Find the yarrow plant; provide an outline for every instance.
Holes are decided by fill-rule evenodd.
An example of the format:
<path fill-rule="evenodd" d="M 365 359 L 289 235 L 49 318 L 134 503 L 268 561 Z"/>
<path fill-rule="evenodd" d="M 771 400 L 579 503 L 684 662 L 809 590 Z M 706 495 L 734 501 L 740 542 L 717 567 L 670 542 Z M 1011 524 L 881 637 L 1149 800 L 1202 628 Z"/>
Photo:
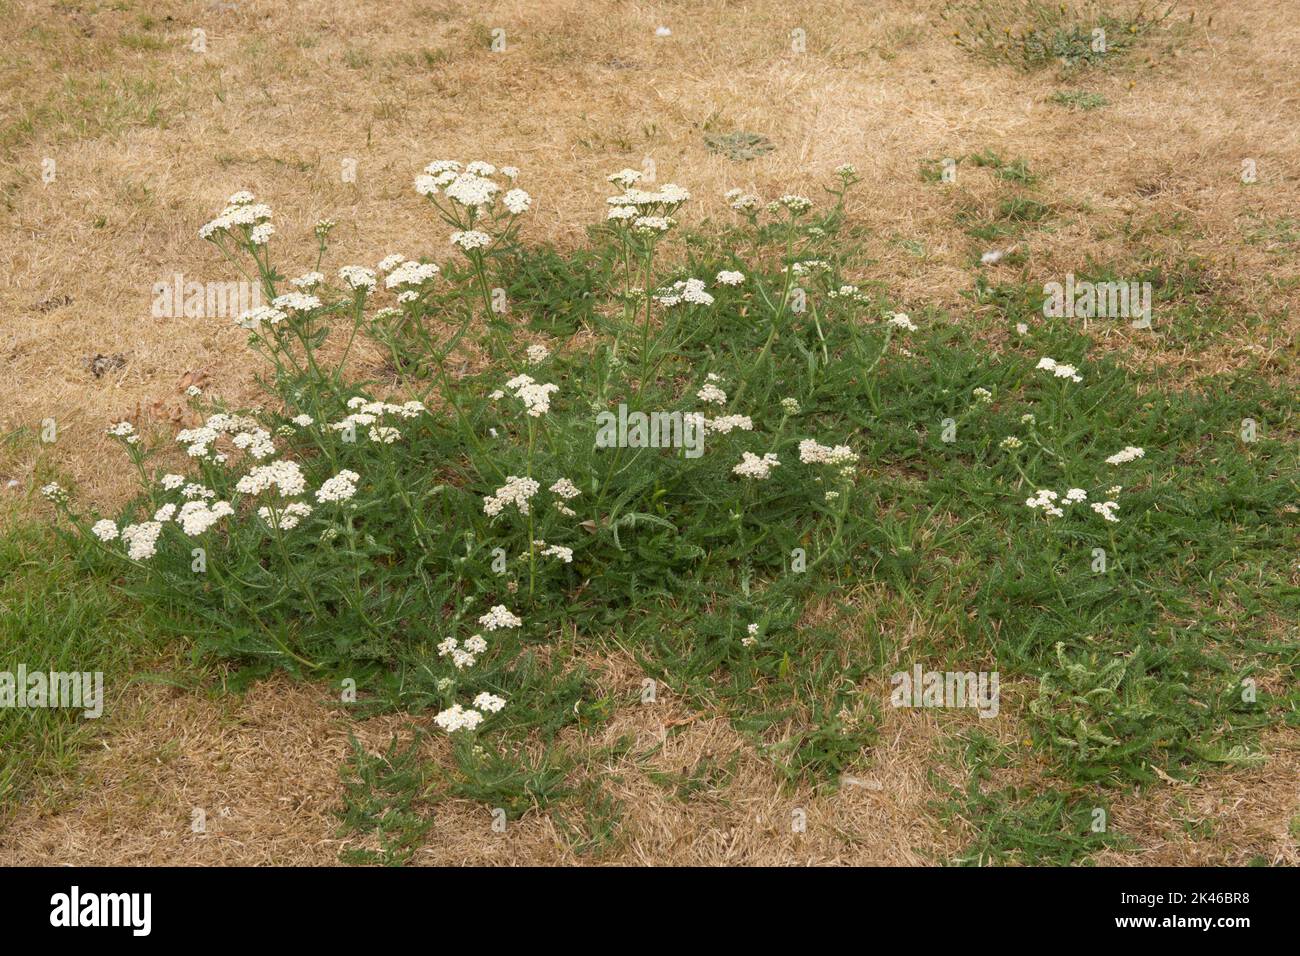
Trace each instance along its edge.
<path fill-rule="evenodd" d="M 314 674 L 387 673 L 407 705 L 430 709 L 436 726 L 460 739 L 510 724 L 518 696 L 537 692 L 532 647 L 575 629 L 634 619 L 639 602 L 684 600 L 684 582 L 709 576 L 728 598 L 713 611 L 736 617 L 734 653 L 751 662 L 770 652 L 779 612 L 813 582 L 842 573 L 852 552 L 846 534 L 861 458 L 855 426 L 829 411 L 847 389 L 871 409 L 888 400 L 873 384 L 877 368 L 910 356 L 892 343 L 919 326 L 844 277 L 834 238 L 857 171 L 842 165 L 825 208 L 803 193 L 726 196 L 739 223 L 712 247 L 683 227 L 692 194 L 671 182 L 649 188 L 635 169 L 616 172 L 596 237 L 611 283 L 588 293 L 600 299 L 588 334 L 540 342 L 524 308 L 504 308 L 500 292 L 521 287 L 512 270 L 535 253 L 520 239 L 535 199 L 519 186 L 519 170 L 482 161 L 437 160 L 415 176 L 414 192 L 447 230 L 424 256 L 391 251 L 374 263 L 330 263 L 331 219 L 316 224 L 310 253 L 295 263 L 269 207 L 240 191 L 199 234 L 261 289 L 265 303 L 236 320 L 264 367 L 269 400 L 257 409 L 228 409 L 205 393 L 189 396 L 200 420 L 169 437 L 143 434 L 129 421 L 109 428 L 142 478 L 140 497 L 117 518 L 78 514 L 61 487 L 47 494 L 101 554 L 133 565 L 133 581 L 194 605 L 212 625 L 204 643 L 228 657 Z M 601 413 L 659 415 L 706 437 L 700 454 L 637 434 L 606 448 L 595 441 Z M 365 347 L 390 359 L 380 377 L 357 361 Z M 795 543 L 803 554 L 795 574 L 784 570 Z M 683 260 L 678 239 L 697 244 Z"/>

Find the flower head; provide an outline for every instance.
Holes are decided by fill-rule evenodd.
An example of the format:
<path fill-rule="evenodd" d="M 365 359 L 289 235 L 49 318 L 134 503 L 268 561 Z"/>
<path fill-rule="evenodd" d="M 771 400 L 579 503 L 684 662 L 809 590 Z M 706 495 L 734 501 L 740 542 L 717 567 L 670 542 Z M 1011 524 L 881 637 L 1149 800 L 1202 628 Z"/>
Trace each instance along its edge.
<path fill-rule="evenodd" d="M 506 192 L 502 200 L 503 204 L 512 215 L 519 215 L 527 211 L 531 206 L 532 198 L 526 191 L 516 188 Z"/>
<path fill-rule="evenodd" d="M 829 464 L 842 467 L 856 462 L 858 456 L 847 445 L 831 446 L 821 445 L 813 439 L 803 439 L 799 445 L 800 462 L 807 464 Z"/>
<path fill-rule="evenodd" d="M 306 487 L 306 480 L 298 464 L 292 461 L 277 461 L 264 466 L 254 467 L 250 473 L 239 480 L 236 485 L 236 490 L 242 494 L 256 495 L 274 486 L 281 497 L 294 497 L 302 494 Z"/>
<path fill-rule="evenodd" d="M 434 722 L 446 732 L 451 733 L 461 730 L 475 730 L 484 718 L 478 710 L 461 708 L 463 707 L 457 703 L 450 708 L 443 710 L 434 717 Z"/>
<path fill-rule="evenodd" d="M 486 514 L 492 517 L 499 515 L 507 505 L 513 504 L 522 515 L 528 515 L 530 511 L 530 500 L 538 491 L 540 487 L 539 483 L 530 477 L 507 476 L 506 484 L 496 490 L 494 494 L 485 497 L 483 507 Z"/>
<path fill-rule="evenodd" d="M 356 494 L 356 483 L 359 479 L 359 473 L 343 468 L 339 473 L 323 482 L 316 493 L 316 497 L 319 502 L 337 502 L 351 499 Z"/>
<path fill-rule="evenodd" d="M 482 231 L 474 230 L 454 232 L 450 238 L 450 242 L 465 252 L 472 251 L 490 246 L 492 242 L 491 237 Z"/>
<path fill-rule="evenodd" d="M 607 181 L 613 183 L 626 189 L 630 189 L 636 185 L 642 178 L 642 173 L 636 170 L 627 168 L 607 176 Z"/>
<path fill-rule="evenodd" d="M 494 713 L 498 712 L 505 707 L 506 703 L 505 699 L 495 695 L 485 692 L 481 692 L 474 699 L 473 703 L 476 708 L 490 713 Z"/>
<path fill-rule="evenodd" d="M 339 277 L 353 290 L 373 291 L 376 284 L 376 274 L 374 270 L 365 267 L 354 265 L 348 265 L 340 268 L 338 272 Z"/>
<path fill-rule="evenodd" d="M 725 391 L 711 382 L 708 382 L 699 389 L 696 394 L 697 399 L 708 404 L 725 405 L 727 401 L 727 395 Z"/>
<path fill-rule="evenodd" d="M 133 560 L 146 560 L 154 556 L 156 552 L 156 545 L 162 529 L 162 523 L 157 521 L 151 521 L 142 523 L 129 525 L 121 530 L 120 537 L 128 546 L 128 556 Z"/>
<path fill-rule="evenodd" d="M 458 175 L 446 186 L 445 192 L 446 196 L 461 205 L 469 207 L 479 207 L 489 205 L 500 188 L 495 182 L 468 170 Z"/>
<path fill-rule="evenodd" d="M 478 623 L 489 631 L 522 627 L 523 620 L 512 613 L 503 605 L 495 605 L 486 613 L 478 618 Z"/>
<path fill-rule="evenodd" d="M 1105 459 L 1107 464 L 1116 465 L 1123 464 L 1144 457 L 1145 453 L 1144 448 L 1133 446 L 1127 446 L 1122 450 Z"/>
<path fill-rule="evenodd" d="M 526 412 L 530 417 L 540 417 L 550 411 L 550 396 L 560 389 L 557 385 L 549 383 L 538 383 L 529 376 L 522 374 L 506 382 L 506 388 L 513 392 L 515 396 L 524 403 Z"/>
<path fill-rule="evenodd" d="M 402 286 L 419 286 L 435 278 L 439 273 L 439 268 L 436 264 L 407 261 L 391 269 L 385 280 L 385 287 L 391 289 Z"/>
<path fill-rule="evenodd" d="M 750 452 L 743 452 L 742 461 L 733 468 L 733 473 L 742 477 L 760 480 L 768 478 L 774 468 L 781 465 L 776 455 L 772 453 L 766 453 L 761 458 Z"/>

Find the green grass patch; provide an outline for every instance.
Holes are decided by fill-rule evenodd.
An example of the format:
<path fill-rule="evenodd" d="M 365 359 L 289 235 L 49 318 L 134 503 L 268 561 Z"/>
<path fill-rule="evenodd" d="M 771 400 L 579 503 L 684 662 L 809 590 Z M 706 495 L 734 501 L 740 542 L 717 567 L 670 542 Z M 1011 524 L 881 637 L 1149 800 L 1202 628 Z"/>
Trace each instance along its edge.
<path fill-rule="evenodd" d="M 1154 3 L 1104 3 L 1097 0 L 1057 4 L 1038 0 L 949 0 L 940 15 L 954 43 L 975 58 L 1029 72 L 1056 66 L 1064 76 L 1087 70 L 1108 68 L 1128 55 L 1171 16 L 1175 4 L 1165 4 L 1163 10 Z"/>
<path fill-rule="evenodd" d="M 75 766 L 79 751 L 112 716 L 111 702 L 143 666 L 175 639 L 174 621 L 165 604 L 144 607 L 119 593 L 112 572 L 88 562 L 45 526 L 26 523 L 10 524 L 0 536 L 0 634 L 5 635 L 0 654 L 0 669 L 15 676 L 20 665 L 30 672 L 103 672 L 104 714 L 95 720 L 84 716 L 83 709 L 44 707 L 0 707 L 0 820 L 8 816 L 42 777 L 66 772 Z"/>

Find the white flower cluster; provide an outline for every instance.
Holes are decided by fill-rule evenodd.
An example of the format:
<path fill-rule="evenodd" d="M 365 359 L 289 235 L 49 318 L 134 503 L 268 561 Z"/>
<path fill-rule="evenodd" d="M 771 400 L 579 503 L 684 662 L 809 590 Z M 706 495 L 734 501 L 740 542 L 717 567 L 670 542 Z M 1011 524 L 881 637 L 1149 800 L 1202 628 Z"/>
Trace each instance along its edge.
<path fill-rule="evenodd" d="M 707 382 L 697 391 L 696 396 L 700 401 L 710 404 L 725 405 L 727 401 L 727 395 L 725 391 L 715 384 L 711 382 Z"/>
<path fill-rule="evenodd" d="M 140 437 L 131 423 L 127 421 L 122 421 L 111 426 L 106 430 L 106 434 L 112 437 L 122 438 L 126 444 L 136 444 L 140 441 Z"/>
<path fill-rule="evenodd" d="M 300 292 L 291 292 L 280 295 L 273 299 L 271 305 L 277 310 L 302 313 L 312 311 L 321 308 L 322 304 L 318 297 Z"/>
<path fill-rule="evenodd" d="M 1051 371 L 1055 377 L 1069 379 L 1075 383 L 1079 383 L 1083 380 L 1073 365 L 1058 363 L 1050 357 L 1042 357 L 1037 364 L 1036 369 Z"/>
<path fill-rule="evenodd" d="M 831 299 L 844 299 L 860 303 L 865 303 L 869 301 L 869 297 L 862 293 L 857 285 L 845 284 L 827 292 L 827 297 Z"/>
<path fill-rule="evenodd" d="M 1124 449 L 1111 456 L 1106 459 L 1106 464 L 1116 465 L 1123 464 L 1144 457 L 1145 453 L 1144 449 L 1136 446 L 1126 446 Z"/>
<path fill-rule="evenodd" d="M 468 253 L 475 250 L 488 247 L 492 244 L 492 238 L 488 234 L 478 230 L 455 231 L 450 238 L 451 244 Z"/>
<path fill-rule="evenodd" d="M 368 428 L 368 437 L 373 441 L 390 445 L 402 436 L 398 429 L 379 424 L 381 416 L 395 415 L 403 419 L 413 419 L 424 413 L 427 409 L 421 402 L 412 400 L 399 405 L 391 402 L 371 401 L 362 396 L 354 396 L 348 400 L 347 407 L 353 411 L 339 421 L 329 424 L 328 428 L 337 432 L 350 432 L 355 433 L 358 428 Z"/>
<path fill-rule="evenodd" d="M 806 260 L 793 263 L 789 268 L 795 276 L 808 276 L 820 273 L 829 272 L 832 268 L 830 263 L 824 260 L 816 259 L 811 260 Z"/>
<path fill-rule="evenodd" d="M 530 500 L 539 490 L 539 483 L 531 478 L 509 475 L 505 484 L 493 494 L 485 497 L 483 507 L 486 514 L 493 517 L 499 515 L 507 505 L 514 504 L 522 515 L 528 515 L 530 511 Z"/>
<path fill-rule="evenodd" d="M 343 469 L 334 476 L 324 481 L 316 493 L 316 498 L 320 503 L 345 501 L 351 499 L 356 494 L 356 484 L 360 476 L 354 471 Z"/>
<path fill-rule="evenodd" d="M 437 645 L 439 656 L 450 656 L 455 667 L 459 670 L 474 666 L 479 655 L 487 649 L 487 642 L 480 634 L 476 634 L 465 640 L 463 646 L 454 638 L 448 637 Z"/>
<path fill-rule="evenodd" d="M 675 226 L 677 222 L 675 218 L 662 216 L 638 216 L 633 220 L 632 227 L 633 231 L 643 236 L 650 236 L 665 233 Z M 627 207 L 615 207 L 620 209 Z"/>
<path fill-rule="evenodd" d="M 712 419 L 706 419 L 697 415 L 697 419 L 702 425 L 706 433 L 729 434 L 732 430 L 753 431 L 753 423 L 750 416 L 742 415 L 732 415 L 722 416 Z"/>
<path fill-rule="evenodd" d="M 1042 489 L 1025 501 L 1026 506 L 1032 509 L 1041 509 L 1050 516 L 1055 517 L 1063 516 L 1064 511 L 1055 504 L 1059 497 L 1056 492 L 1049 489 Z"/>
<path fill-rule="evenodd" d="M 560 478 L 548 488 L 548 489 L 560 499 L 554 502 L 556 510 L 568 517 L 574 517 L 577 513 L 563 502 L 580 496 L 581 492 L 572 481 L 566 478 Z"/>
<path fill-rule="evenodd" d="M 1025 505 L 1033 510 L 1042 510 L 1048 517 L 1062 517 L 1065 513 L 1064 509 L 1073 504 L 1086 502 L 1088 498 L 1087 492 L 1081 488 L 1071 488 L 1062 496 L 1049 489 L 1041 489 L 1025 501 Z M 1115 522 L 1119 520 L 1114 513 L 1119 504 L 1111 499 L 1103 502 L 1095 502 L 1090 505 L 1091 509 L 1108 521 Z M 1115 487 L 1108 490 L 1107 494 L 1118 494 L 1120 489 Z"/>
<path fill-rule="evenodd" d="M 218 413 L 208 417 L 203 425 L 197 428 L 180 430 L 176 437 L 176 441 L 187 446 L 187 454 L 193 458 L 205 459 L 210 457 L 219 464 L 226 460 L 226 455 L 213 452 L 212 446 L 223 433 L 236 437 L 246 433 L 248 437 L 240 440 L 239 447 L 246 448 L 259 459 L 274 453 L 274 446 L 268 447 L 271 438 L 259 425 L 256 420 L 247 416 Z M 257 452 L 250 451 L 252 445 L 257 445 Z M 182 481 L 181 476 L 167 476 Z"/>
<path fill-rule="evenodd" d="M 291 530 L 297 526 L 302 518 L 308 517 L 312 512 L 312 506 L 304 502 L 290 502 L 281 509 L 262 507 L 257 512 L 260 518 L 273 528 L 277 527 L 282 531 Z"/>
<path fill-rule="evenodd" d="M 1115 515 L 1115 511 L 1118 507 L 1118 503 L 1112 500 L 1108 500 L 1103 502 L 1094 502 L 1091 506 L 1092 510 L 1103 517 L 1106 521 L 1118 523 L 1119 519 Z"/>
<path fill-rule="evenodd" d="M 512 183 L 518 176 L 520 170 L 509 166 L 498 169 L 492 164 L 482 161 L 472 161 L 465 165 L 453 160 L 438 160 L 427 165 L 422 174 L 415 178 L 416 193 L 431 199 L 441 194 L 460 206 L 478 213 L 487 213 L 504 187 L 490 178 L 499 174 Z M 531 208 L 532 198 L 525 190 L 511 187 L 502 197 L 502 204 L 509 215 L 517 217 Z"/>
<path fill-rule="evenodd" d="M 443 730 L 449 734 L 461 730 L 475 730 L 484 719 L 484 715 L 477 710 L 464 708 L 459 704 L 454 704 L 453 706 L 438 713 L 434 718 L 434 722 Z"/>
<path fill-rule="evenodd" d="M 146 560 L 154 556 L 156 552 L 156 545 L 162 529 L 162 523 L 157 521 L 150 521 L 137 524 L 133 524 L 123 528 L 120 534 L 121 539 L 128 545 L 128 556 L 133 560 Z"/>
<path fill-rule="evenodd" d="M 625 168 L 618 172 L 611 174 L 606 177 L 607 181 L 621 187 L 626 190 L 635 186 L 642 178 L 642 172 L 629 168 Z"/>
<path fill-rule="evenodd" d="M 505 387 L 514 393 L 515 397 L 519 399 L 524 403 L 527 414 L 532 417 L 540 417 L 550 411 L 550 396 L 559 390 L 557 385 L 548 383 L 538 383 L 528 375 L 522 374 L 506 382 Z"/>
<path fill-rule="evenodd" d="M 338 270 L 338 276 L 354 291 L 358 290 L 373 291 L 376 285 L 377 277 L 375 271 L 365 267 L 354 265 L 345 265 Z"/>
<path fill-rule="evenodd" d="M 500 711 L 505 707 L 506 703 L 505 699 L 495 695 L 486 692 L 482 692 L 475 697 L 473 702 L 474 706 L 479 709 L 491 713 L 496 713 Z"/>
<path fill-rule="evenodd" d="M 573 557 L 573 550 L 567 547 L 558 545 L 551 545 L 543 548 L 540 553 L 544 556 L 552 557 L 556 557 L 564 563 L 572 563 Z M 538 544 L 545 545 L 544 541 Z"/>
<path fill-rule="evenodd" d="M 636 188 L 643 175 L 636 170 L 626 169 L 606 177 L 609 181 L 625 190 L 620 195 L 609 197 L 606 201 L 610 209 L 607 218 L 616 223 L 630 224 L 631 231 L 643 236 L 661 235 L 677 223 L 670 214 L 691 197 L 689 191 L 674 184 L 665 184 L 655 192 Z"/>
<path fill-rule="evenodd" d="M 274 486 L 281 497 L 295 497 L 302 494 L 306 488 L 306 480 L 299 465 L 292 461 L 277 461 L 264 466 L 255 467 L 250 473 L 239 480 L 236 485 L 236 490 L 242 494 L 258 495 Z"/>
<path fill-rule="evenodd" d="M 889 325 L 908 331 L 916 331 L 917 327 L 906 313 L 893 313 L 887 321 Z"/>
<path fill-rule="evenodd" d="M 717 273 L 715 280 L 719 285 L 734 286 L 740 286 L 746 278 L 742 272 L 731 270 L 724 270 Z"/>
<path fill-rule="evenodd" d="M 478 623 L 489 631 L 522 627 L 523 620 L 512 613 L 503 605 L 495 605 L 486 613 L 478 618 Z"/>
<path fill-rule="evenodd" d="M 829 464 L 837 466 L 851 465 L 856 462 L 858 456 L 847 445 L 831 446 L 821 445 L 813 439 L 803 439 L 799 445 L 799 451 L 800 461 L 805 464 Z"/>
<path fill-rule="evenodd" d="M 562 498 L 570 500 L 581 495 L 581 492 L 571 480 L 566 478 L 561 478 L 551 485 L 549 490 Z"/>
<path fill-rule="evenodd" d="M 813 205 L 811 200 L 801 195 L 791 194 L 787 194 L 778 198 L 775 202 L 776 205 L 783 207 L 791 213 L 796 216 L 802 215 L 810 211 Z"/>
<path fill-rule="evenodd" d="M 432 263 L 421 263 L 413 261 L 406 261 L 384 268 L 384 262 L 390 261 L 386 259 L 380 263 L 380 268 L 388 273 L 385 280 L 385 288 L 392 289 L 405 286 L 418 287 L 434 279 L 440 272 L 439 267 Z"/>
<path fill-rule="evenodd" d="M 252 331 L 261 331 L 263 323 L 276 326 L 287 319 L 286 313 L 280 309 L 272 306 L 262 305 L 241 313 L 235 320 L 239 327 Z"/>
<path fill-rule="evenodd" d="M 317 271 L 313 271 L 290 280 L 290 284 L 300 289 L 311 289 L 315 288 L 323 283 L 325 278 L 323 274 Z"/>
<path fill-rule="evenodd" d="M 234 514 L 233 508 L 227 501 L 218 501 L 209 506 L 206 501 L 194 500 L 182 504 L 176 518 L 186 536 L 194 537 L 204 533 L 220 519 Z"/>
<path fill-rule="evenodd" d="M 273 229 L 267 221 L 273 216 L 269 206 L 255 203 L 253 193 L 242 191 L 231 196 L 226 207 L 219 216 L 202 226 L 198 233 L 200 238 L 214 241 L 217 236 L 227 234 L 236 229 L 242 229 L 246 238 L 255 243 L 264 242 Z"/>
<path fill-rule="evenodd" d="M 749 214 L 755 213 L 761 206 L 762 202 L 758 194 L 746 193 L 739 189 L 730 189 L 724 196 L 732 209 L 738 212 Z"/>
<path fill-rule="evenodd" d="M 525 212 L 531 207 L 532 199 L 528 193 L 521 189 L 515 188 L 506 192 L 501 201 L 511 215 L 520 215 Z"/>
<path fill-rule="evenodd" d="M 666 307 L 672 307 L 682 303 L 707 306 L 713 304 L 715 298 L 707 292 L 704 281 L 699 279 L 693 278 L 676 282 L 671 286 L 656 293 L 655 298 L 660 304 Z"/>
<path fill-rule="evenodd" d="M 774 468 L 781 465 L 775 453 L 767 453 L 760 457 L 750 452 L 743 452 L 742 461 L 733 467 L 733 473 L 743 477 L 759 480 L 767 479 Z"/>
<path fill-rule="evenodd" d="M 269 432 L 259 427 L 249 431 L 240 431 L 233 436 L 232 441 L 235 447 L 247 451 L 255 460 L 262 460 L 275 454 L 276 450 Z"/>
<path fill-rule="evenodd" d="M 466 171 L 453 177 L 445 189 L 446 196 L 453 201 L 467 207 L 483 207 L 491 204 L 495 196 L 500 190 L 500 186 L 485 176 L 481 176 L 473 172 Z"/>
<path fill-rule="evenodd" d="M 641 210 L 654 207 L 675 207 L 690 199 L 689 191 L 672 183 L 663 185 L 658 191 L 650 191 L 634 188 L 626 188 L 624 193 L 607 199 L 607 204 L 613 207 L 633 207 Z"/>

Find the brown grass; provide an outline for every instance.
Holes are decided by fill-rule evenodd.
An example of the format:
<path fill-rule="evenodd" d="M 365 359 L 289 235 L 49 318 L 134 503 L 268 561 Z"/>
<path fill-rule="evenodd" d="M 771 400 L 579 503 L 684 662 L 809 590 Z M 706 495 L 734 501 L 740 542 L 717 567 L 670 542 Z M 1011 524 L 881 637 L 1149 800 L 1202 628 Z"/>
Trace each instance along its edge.
<path fill-rule="evenodd" d="M 339 835 L 340 765 L 348 752 L 350 731 L 373 753 L 384 750 L 393 734 L 410 739 L 411 718 L 386 717 L 357 722 L 334 710 L 322 689 L 280 678 L 261 682 L 243 698 L 201 696 L 153 685 L 138 688 L 116 706 L 112 727 L 72 779 L 58 782 L 20 812 L 0 838 L 0 865 L 31 864 L 311 865 L 336 863 L 341 850 L 359 843 Z M 532 812 L 495 834 L 489 808 L 462 799 L 439 803 L 433 812 L 435 822 L 414 862 L 438 865 L 469 864 L 920 864 L 957 850 L 961 834 L 942 831 L 930 815 L 926 766 L 940 724 L 931 712 L 890 711 L 871 765 L 834 794 L 783 788 L 771 764 L 742 740 L 724 719 L 699 716 L 666 694 L 654 706 L 628 705 L 583 746 L 598 749 L 630 735 L 634 743 L 627 756 L 580 771 L 571 782 L 595 775 L 624 808 L 618 841 L 611 851 L 591 857 L 577 856 L 548 813 Z M 683 800 L 649 775 L 688 772 L 706 757 L 728 762 L 735 753 L 735 766 L 726 783 Z M 603 662 L 604 678 L 626 688 L 640 685 L 637 666 L 616 658 Z M 434 737 L 425 744 L 428 758 L 446 762 L 446 738 Z M 207 833 L 190 832 L 195 808 L 206 811 Z M 793 832 L 794 811 L 806 813 L 806 833 Z"/>
<path fill-rule="evenodd" d="M 255 397 L 242 334 L 222 319 L 152 319 L 152 285 L 177 273 L 203 280 L 230 279 L 229 269 L 194 232 L 237 188 L 251 188 L 274 205 L 283 249 L 305 248 L 313 222 L 326 215 L 340 221 L 334 263 L 374 261 L 391 250 L 443 256 L 446 241 L 409 187 L 414 174 L 432 157 L 477 156 L 519 165 L 539 202 L 529 236 L 573 243 L 600 211 L 604 172 L 653 157 L 661 177 L 694 190 L 693 215 L 718 215 L 725 188 L 808 189 L 839 162 L 854 161 L 866 178 L 853 210 L 874 229 L 872 278 L 883 280 L 906 302 L 968 313 L 969 262 L 984 250 L 952 224 L 956 205 L 988 193 L 987 171 L 962 169 L 956 189 L 938 189 L 916 175 L 919 161 L 990 148 L 1028 161 L 1063 214 L 1033 240 L 1033 273 L 1057 277 L 1089 257 L 1126 262 L 1153 246 L 1172 261 L 1203 255 L 1217 288 L 1244 308 L 1280 316 L 1297 308 L 1297 259 L 1242 240 L 1249 223 L 1295 213 L 1300 167 L 1293 52 L 1300 30 L 1284 4 L 1262 0 L 1200 5 L 1197 25 L 1168 53 L 1157 40 L 1122 70 L 1082 81 L 1113 103 L 1101 112 L 1069 113 L 1046 101 L 1057 86 L 1050 74 L 1027 76 L 973 62 L 932 29 L 929 3 L 811 4 L 601 5 L 600 16 L 578 2 L 417 5 L 398 1 L 366 21 L 329 3 L 208 5 L 169 3 L 114 8 L 46 3 L 9 3 L 8 26 L 20 40 L 3 58 L 4 197 L 12 212 L 0 226 L 0 284 L 1 428 L 55 418 L 63 429 L 44 459 L 95 495 L 120 496 L 127 480 L 100 433 L 107 422 L 143 410 L 166 420 L 185 371 L 207 370 L 211 389 L 231 399 Z M 1160 362 L 1184 378 L 1274 351 L 1283 369 L 1297 357 L 1286 336 L 1229 335 L 1209 350 L 1162 352 L 1159 340 L 1119 328 L 1109 335 L 1138 361 Z M 708 151 L 702 133 L 736 128 L 769 135 L 777 150 L 741 166 Z M 1168 221 L 1187 216 L 1186 229 L 1125 240 L 1121 228 Z M 96 380 L 83 366 L 86 356 L 119 353 L 128 363 Z M 1255 158 L 1261 183 L 1247 189 L 1239 181 L 1240 163 Z M 491 53 L 484 38 L 494 25 L 506 29 L 507 51 Z M 188 50 L 191 28 L 207 30 L 207 54 Z M 807 54 L 790 52 L 789 30 L 807 31 Z M 356 184 L 340 182 L 344 157 L 359 161 Z M 160 49 L 121 47 L 122 37 L 153 38 Z M 34 451 L 7 470 L 30 480 Z M 924 241 L 927 255 L 918 261 L 898 240 Z M 56 181 L 42 184 L 41 161 L 57 162 Z M 660 21 L 673 25 L 671 38 L 652 37 Z"/>

